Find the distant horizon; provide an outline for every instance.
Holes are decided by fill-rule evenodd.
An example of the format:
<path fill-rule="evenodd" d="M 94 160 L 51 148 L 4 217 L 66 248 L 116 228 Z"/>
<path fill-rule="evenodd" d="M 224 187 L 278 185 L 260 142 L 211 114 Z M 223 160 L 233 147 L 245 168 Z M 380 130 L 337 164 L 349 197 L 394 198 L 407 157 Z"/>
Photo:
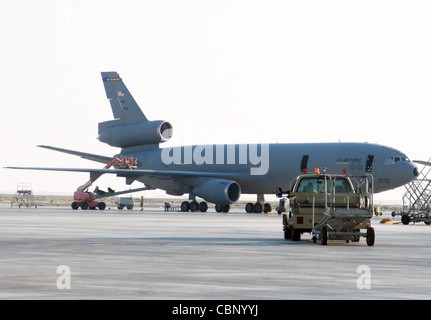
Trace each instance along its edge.
<path fill-rule="evenodd" d="M 184 194 L 183 196 L 173 196 L 166 194 L 161 190 L 152 190 L 153 194 L 146 194 L 142 192 L 133 193 L 124 195 L 125 196 L 131 196 L 135 198 L 139 198 L 142 196 L 149 199 L 165 199 L 183 201 L 188 199 L 188 195 Z M 376 199 L 376 194 L 374 197 L 374 206 L 403 206 L 402 200 L 390 199 Z M 46 196 L 69 197 L 73 197 L 73 191 L 69 194 L 58 192 L 41 191 L 32 194 L 35 196 Z M 256 196 L 251 194 L 243 194 L 237 202 L 252 201 L 254 202 L 256 200 Z M 271 202 L 277 202 L 280 200 L 274 195 L 265 195 L 266 201 Z M 0 196 L 13 196 L 17 191 L 11 192 L 0 190 Z M 155 194 L 153 192 L 163 193 L 165 194 Z"/>

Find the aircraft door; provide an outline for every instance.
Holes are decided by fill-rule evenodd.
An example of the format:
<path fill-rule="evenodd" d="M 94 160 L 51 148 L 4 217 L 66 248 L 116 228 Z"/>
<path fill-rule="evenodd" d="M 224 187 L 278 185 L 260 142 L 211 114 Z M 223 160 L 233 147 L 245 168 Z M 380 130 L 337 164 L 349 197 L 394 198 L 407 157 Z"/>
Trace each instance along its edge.
<path fill-rule="evenodd" d="M 366 164 L 365 169 L 366 173 L 370 173 L 372 172 L 372 168 L 374 157 L 374 155 L 368 155 L 366 162 Z"/>

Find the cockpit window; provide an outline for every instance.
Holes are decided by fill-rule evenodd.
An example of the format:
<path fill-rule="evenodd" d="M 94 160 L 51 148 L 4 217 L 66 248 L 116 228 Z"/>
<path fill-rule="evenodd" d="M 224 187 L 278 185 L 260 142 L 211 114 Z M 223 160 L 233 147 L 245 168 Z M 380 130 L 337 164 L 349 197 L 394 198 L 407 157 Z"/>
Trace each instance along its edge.
<path fill-rule="evenodd" d="M 410 161 L 407 157 L 403 156 L 388 156 L 385 160 L 385 164 L 392 164 L 400 162 L 410 162 Z"/>

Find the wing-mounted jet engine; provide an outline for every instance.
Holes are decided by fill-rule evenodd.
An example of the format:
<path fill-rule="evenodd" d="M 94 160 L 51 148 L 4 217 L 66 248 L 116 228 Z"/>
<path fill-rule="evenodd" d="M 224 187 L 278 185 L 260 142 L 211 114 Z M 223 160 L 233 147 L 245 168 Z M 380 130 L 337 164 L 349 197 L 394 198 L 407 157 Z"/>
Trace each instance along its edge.
<path fill-rule="evenodd" d="M 143 113 L 125 85 L 117 72 L 102 72 L 102 77 L 106 93 L 111 105 L 111 107 L 115 120 L 102 122 L 98 126 L 99 141 L 106 143 L 114 147 L 118 147 L 123 149 L 141 146 L 146 148 L 151 147 L 157 147 L 159 143 L 166 142 L 172 137 L 173 131 L 173 127 L 169 122 L 161 120 L 149 121 Z"/>

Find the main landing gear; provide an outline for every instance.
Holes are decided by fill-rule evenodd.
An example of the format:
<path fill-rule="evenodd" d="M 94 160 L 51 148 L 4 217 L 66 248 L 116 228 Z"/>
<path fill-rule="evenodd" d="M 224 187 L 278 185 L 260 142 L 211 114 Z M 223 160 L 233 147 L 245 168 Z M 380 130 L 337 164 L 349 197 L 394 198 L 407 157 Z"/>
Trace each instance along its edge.
<path fill-rule="evenodd" d="M 247 203 L 245 207 L 246 212 L 249 213 L 263 213 L 261 212 L 267 213 L 272 211 L 272 207 L 271 204 L 267 203 L 262 204 L 258 202 L 254 203 Z"/>
<path fill-rule="evenodd" d="M 206 212 L 208 209 L 208 204 L 204 201 L 203 201 L 199 203 L 195 200 L 191 201 L 192 202 L 186 201 L 182 202 L 180 207 L 181 211 L 185 212 L 189 211 L 194 212 L 198 211 L 202 212 Z"/>
<path fill-rule="evenodd" d="M 207 202 L 203 201 L 199 203 L 195 200 L 191 201 L 183 201 L 181 204 L 180 208 L 182 212 L 189 212 L 187 211 L 195 212 L 199 212 L 197 211 L 203 212 L 207 212 L 208 208 L 208 206 Z M 229 212 L 230 208 L 230 205 L 226 205 L 216 204 L 215 207 L 216 212 L 221 213 L 221 212 L 225 213 Z"/>
<path fill-rule="evenodd" d="M 272 211 L 272 207 L 271 204 L 267 203 L 265 203 L 264 195 L 262 194 L 257 194 L 257 202 L 255 203 L 247 203 L 245 207 L 245 211 L 248 213 L 263 213 L 261 212 L 267 213 Z"/>

